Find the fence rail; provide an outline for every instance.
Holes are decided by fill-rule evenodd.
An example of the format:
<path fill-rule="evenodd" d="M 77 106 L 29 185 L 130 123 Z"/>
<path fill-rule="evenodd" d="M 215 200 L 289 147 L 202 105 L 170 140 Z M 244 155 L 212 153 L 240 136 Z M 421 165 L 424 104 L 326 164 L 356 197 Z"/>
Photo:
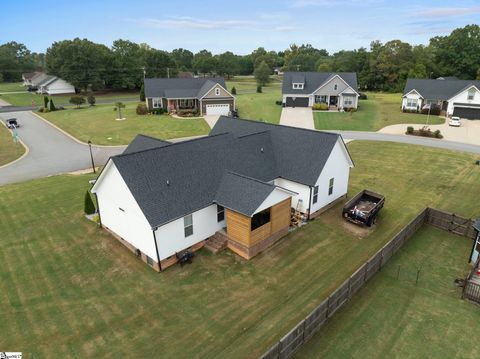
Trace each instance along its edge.
<path fill-rule="evenodd" d="M 297 324 L 294 328 L 262 355 L 260 359 L 286 359 L 292 357 L 298 349 L 312 337 L 325 323 L 337 311 L 377 273 L 409 239 L 425 224 L 429 224 L 447 231 L 469 238 L 474 239 L 473 221 L 468 219 L 431 208 L 425 208 L 395 236 L 378 251 L 333 292 L 304 319 Z M 480 285 L 474 289 L 480 291 Z"/>

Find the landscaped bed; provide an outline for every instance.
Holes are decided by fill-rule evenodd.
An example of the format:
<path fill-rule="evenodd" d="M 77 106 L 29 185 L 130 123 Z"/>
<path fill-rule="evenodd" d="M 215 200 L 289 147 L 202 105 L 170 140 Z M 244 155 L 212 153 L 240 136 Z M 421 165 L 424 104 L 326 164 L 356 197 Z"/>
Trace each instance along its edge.
<path fill-rule="evenodd" d="M 0 300 L 2 322 L 10 324 L 0 337 L 0 348 L 14 348 L 29 356 L 48 357 L 136 356 L 151 357 L 161 353 L 162 357 L 257 358 L 296 323 L 304 317 L 425 206 L 438 207 L 470 217 L 478 214 L 478 204 L 480 173 L 474 163 L 476 156 L 457 152 L 389 143 L 355 141 L 348 146 L 357 167 L 352 172 L 349 192 L 350 196 L 367 187 L 384 194 L 389 201 L 381 212 L 375 230 L 363 238 L 352 233 L 350 224 L 341 218 L 342 203 L 289 235 L 268 251 L 247 262 L 226 251 L 214 256 L 203 250 L 197 252 L 192 264 L 184 267 L 174 266 L 159 274 L 147 267 L 115 240 L 83 217 L 83 198 L 92 176 L 60 176 L 0 187 L 0 208 L 8 208 L 0 218 L 1 295 Z M 476 336 L 463 335 L 462 345 L 476 343 Z M 387 288 L 385 296 L 397 294 L 393 289 Z M 472 321 L 476 318 L 463 317 L 459 310 L 459 318 Z M 448 307 L 454 315 L 457 307 Z"/>
<path fill-rule="evenodd" d="M 7 164 L 19 158 L 25 153 L 25 149 L 23 145 L 19 142 L 14 142 L 13 140 L 12 133 L 2 124 L 0 124 L 0 166 Z M 1 117 L 0 121 L 4 121 Z"/>
<path fill-rule="evenodd" d="M 91 106 L 85 105 L 79 109 L 74 108 L 58 111 L 39 114 L 44 118 L 58 126 L 78 139 L 85 142 L 91 140 L 94 144 L 107 145 L 115 145 L 128 144 L 138 133 L 152 136 L 163 139 L 168 139 L 204 135 L 208 134 L 210 129 L 208 125 L 203 118 L 197 119 L 184 119 L 176 118 L 166 115 L 136 115 L 136 109 L 137 103 L 126 103 L 126 108 L 122 109 L 122 117 L 127 119 L 123 121 L 115 121 L 119 114 L 114 110 L 114 105 L 101 105 Z"/>

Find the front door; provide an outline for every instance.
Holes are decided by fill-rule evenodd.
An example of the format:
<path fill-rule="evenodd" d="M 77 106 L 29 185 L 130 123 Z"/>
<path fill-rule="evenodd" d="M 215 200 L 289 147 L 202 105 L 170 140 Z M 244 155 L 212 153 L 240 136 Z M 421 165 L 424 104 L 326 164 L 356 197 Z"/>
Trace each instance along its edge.
<path fill-rule="evenodd" d="M 337 106 L 338 100 L 338 96 L 330 96 L 330 100 L 329 105 L 332 106 Z"/>

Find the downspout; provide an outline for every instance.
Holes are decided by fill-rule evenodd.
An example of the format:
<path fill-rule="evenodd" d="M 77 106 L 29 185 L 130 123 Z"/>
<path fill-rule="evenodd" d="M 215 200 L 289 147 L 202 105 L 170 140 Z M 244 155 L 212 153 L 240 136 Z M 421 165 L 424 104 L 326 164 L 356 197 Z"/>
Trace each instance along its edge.
<path fill-rule="evenodd" d="M 159 267 L 159 270 L 162 271 L 162 270 L 159 254 L 158 250 L 158 246 L 156 237 L 155 230 L 159 228 L 157 228 L 152 231 L 154 239 L 155 248 L 156 248 L 157 259 Z"/>
<path fill-rule="evenodd" d="M 472 248 L 470 254 L 470 256 L 468 262 L 469 263 L 471 262 L 472 258 L 477 242 L 479 239 L 480 232 L 476 232 L 477 234 L 474 239 L 473 242 Z"/>
<path fill-rule="evenodd" d="M 310 220 L 311 211 L 312 195 L 312 187 L 310 186 L 309 204 L 308 211 L 308 216 L 307 220 Z"/>
<path fill-rule="evenodd" d="M 102 224 L 100 212 L 100 207 L 98 199 L 97 193 L 94 193 L 96 201 L 97 206 L 97 210 L 99 219 L 99 227 L 102 228 Z"/>

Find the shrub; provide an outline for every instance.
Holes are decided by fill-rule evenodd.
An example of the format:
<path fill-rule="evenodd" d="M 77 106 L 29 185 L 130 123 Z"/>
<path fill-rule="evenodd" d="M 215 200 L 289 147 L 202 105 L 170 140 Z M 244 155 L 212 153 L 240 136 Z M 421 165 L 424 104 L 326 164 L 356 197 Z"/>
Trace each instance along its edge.
<path fill-rule="evenodd" d="M 440 115 L 441 109 L 441 107 L 440 106 L 435 104 L 430 104 L 431 108 L 430 111 L 428 107 L 426 107 L 422 108 L 421 112 L 422 114 L 426 114 L 430 113 L 430 115 L 434 115 L 436 116 Z"/>
<path fill-rule="evenodd" d="M 157 115 L 161 115 L 165 113 L 165 109 L 161 108 L 154 108 L 156 109 L 152 109 L 151 112 L 152 114 Z"/>
<path fill-rule="evenodd" d="M 44 107 L 40 107 L 38 110 L 38 112 L 43 113 L 44 111 Z"/>
<path fill-rule="evenodd" d="M 86 215 L 94 214 L 96 211 L 95 206 L 92 199 L 90 194 L 88 190 L 87 190 L 85 194 L 84 203 L 84 211 Z"/>
<path fill-rule="evenodd" d="M 279 106 L 283 105 L 283 102 L 281 100 L 279 100 L 275 101 L 276 106 L 277 105 L 281 105 Z"/>
<path fill-rule="evenodd" d="M 356 109 L 353 107 L 345 107 L 344 106 L 343 111 L 351 113 L 356 112 Z"/>
<path fill-rule="evenodd" d="M 256 92 L 258 93 L 262 93 L 262 86 L 258 85 L 260 86 L 257 86 L 257 88 Z"/>
<path fill-rule="evenodd" d="M 236 95 L 237 93 L 236 88 L 234 87 L 232 87 L 231 92 L 232 95 Z"/>
<path fill-rule="evenodd" d="M 437 138 L 443 138 L 442 134 L 441 136 L 441 131 L 437 129 L 437 130 L 434 131 L 434 137 Z"/>
<path fill-rule="evenodd" d="M 50 99 L 49 106 L 50 111 L 56 111 L 56 108 L 54 104 L 53 99 Z"/>
<path fill-rule="evenodd" d="M 407 129 L 406 133 L 409 134 L 413 134 L 414 130 L 414 128 L 412 126 L 408 126 Z"/>
<path fill-rule="evenodd" d="M 141 103 L 137 105 L 136 110 L 136 114 L 139 115 L 146 115 L 148 113 L 148 109 L 146 105 L 147 104 Z"/>
<path fill-rule="evenodd" d="M 328 105 L 325 103 L 315 103 L 312 107 L 313 110 L 318 111 L 323 111 L 328 110 Z"/>
<path fill-rule="evenodd" d="M 177 113 L 178 116 L 187 117 L 197 117 L 199 114 L 200 113 L 196 110 L 181 110 L 177 111 Z"/>
<path fill-rule="evenodd" d="M 96 102 L 96 100 L 95 96 L 94 96 L 91 94 L 90 94 L 87 99 L 88 102 L 90 106 L 94 106 Z"/>
<path fill-rule="evenodd" d="M 81 108 L 79 107 L 86 102 L 84 97 L 82 96 L 72 96 L 69 101 L 69 103 L 73 104 L 77 106 L 77 108 Z"/>
<path fill-rule="evenodd" d="M 146 100 L 145 93 L 144 84 L 141 85 L 140 94 L 140 101 L 144 102 Z"/>
<path fill-rule="evenodd" d="M 49 100 L 48 96 L 44 96 L 44 107 L 47 108 L 48 108 Z"/>
<path fill-rule="evenodd" d="M 362 93 L 359 93 L 359 99 L 362 100 L 367 100 L 368 98 L 368 96 L 364 93 L 360 92 Z"/>

